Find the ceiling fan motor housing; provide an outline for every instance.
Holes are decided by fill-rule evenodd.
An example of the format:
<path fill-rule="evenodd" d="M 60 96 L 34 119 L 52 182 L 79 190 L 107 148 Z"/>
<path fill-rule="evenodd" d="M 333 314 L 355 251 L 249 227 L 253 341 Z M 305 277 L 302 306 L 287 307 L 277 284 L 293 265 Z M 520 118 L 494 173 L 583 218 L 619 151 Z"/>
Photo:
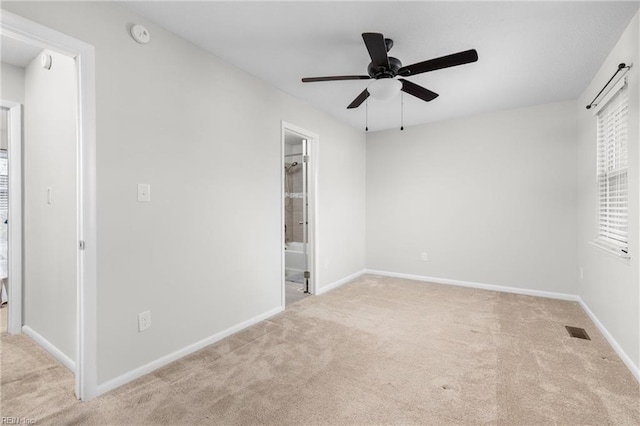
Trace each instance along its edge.
<path fill-rule="evenodd" d="M 402 64 L 400 60 L 394 57 L 388 57 L 389 63 L 389 67 L 383 66 L 377 66 L 372 63 L 374 62 L 369 63 L 368 68 L 367 68 L 369 76 L 376 79 L 383 78 L 392 78 L 396 76 L 398 71 L 402 66 Z"/>

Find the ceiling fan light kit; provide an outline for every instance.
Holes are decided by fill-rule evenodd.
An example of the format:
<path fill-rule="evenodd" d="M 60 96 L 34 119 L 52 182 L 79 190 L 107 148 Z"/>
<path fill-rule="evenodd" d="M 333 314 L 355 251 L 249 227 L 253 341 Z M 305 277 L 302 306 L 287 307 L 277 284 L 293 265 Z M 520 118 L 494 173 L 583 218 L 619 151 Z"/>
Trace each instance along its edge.
<path fill-rule="evenodd" d="M 428 103 L 440 95 L 405 79 L 396 77 L 408 77 L 427 72 L 474 62 L 478 61 L 478 55 L 475 49 L 468 50 L 402 67 L 400 59 L 388 56 L 388 52 L 393 46 L 393 40 L 387 39 L 380 33 L 363 33 L 362 37 L 371 59 L 367 69 L 368 75 L 355 75 L 320 77 L 312 77 L 302 78 L 303 83 L 327 81 L 376 79 L 348 105 L 347 109 L 357 108 L 370 96 L 378 100 L 388 100 L 393 98 L 401 91 L 407 93 Z"/>
<path fill-rule="evenodd" d="M 368 85 L 367 90 L 372 98 L 383 101 L 389 100 L 393 98 L 399 94 L 402 88 L 402 83 L 398 80 L 390 78 L 385 78 L 376 80 Z"/>

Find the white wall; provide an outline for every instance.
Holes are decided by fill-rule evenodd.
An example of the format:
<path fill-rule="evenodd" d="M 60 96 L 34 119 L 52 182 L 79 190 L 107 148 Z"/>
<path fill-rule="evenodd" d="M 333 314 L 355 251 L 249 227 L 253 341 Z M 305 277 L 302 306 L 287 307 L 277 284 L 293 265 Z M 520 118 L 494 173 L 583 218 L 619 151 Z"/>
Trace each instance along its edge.
<path fill-rule="evenodd" d="M 640 84 L 640 40 L 639 29 L 640 15 L 637 14 L 603 64 L 588 87 L 580 97 L 577 105 L 579 126 L 578 177 L 579 186 L 578 209 L 578 263 L 584 270 L 584 278 L 579 283 L 578 292 L 585 302 L 637 366 L 640 366 L 640 278 L 639 274 L 640 254 L 639 240 L 640 228 L 638 208 L 640 192 L 639 179 L 639 162 L 640 152 L 638 145 L 640 130 L 639 88 Z M 601 89 L 622 62 L 635 64 L 629 73 L 629 134 L 629 252 L 631 259 L 627 261 L 605 252 L 589 243 L 595 239 L 597 230 L 596 155 L 596 118 L 585 107 Z"/>
<path fill-rule="evenodd" d="M 9 101 L 20 103 L 24 103 L 24 81 L 25 69 L 8 64 L 3 62 L 4 63 L 0 63 L 0 98 Z"/>
<path fill-rule="evenodd" d="M 92 44 L 96 47 L 98 223 L 98 383 L 102 383 L 216 333 L 281 306 L 281 119 L 319 135 L 319 288 L 364 269 L 365 135 L 202 51 L 195 46 L 113 4 L 92 2 L 70 3 L 1 2 L 4 8 Z M 151 43 L 143 46 L 132 41 L 126 29 L 133 23 L 144 23 L 151 32 Z M 136 202 L 136 183 L 150 183 L 152 202 L 144 204 Z M 137 333 L 137 313 L 151 309 L 152 327 L 143 333 Z"/>
<path fill-rule="evenodd" d="M 24 68 L 17 67 L 6 63 L 0 63 L 0 99 L 11 101 L 22 104 L 24 101 Z M 3 121 L 0 133 L 0 149 L 7 150 L 8 144 L 8 139 L 6 129 L 6 123 Z"/>
<path fill-rule="evenodd" d="M 411 127 L 407 129 L 370 133 L 367 142 L 367 267 L 376 270 L 480 283 L 574 294 L 577 276 L 575 243 L 576 239 L 576 102 L 563 102 Z M 428 254 L 427 262 L 421 260 L 422 251 Z"/>
<path fill-rule="evenodd" d="M 77 246 L 76 221 L 76 176 L 77 80 L 74 60 L 53 52 L 48 52 L 53 58 L 51 70 L 42 69 L 39 56 L 25 69 L 25 105 L 23 155 L 24 163 L 23 185 L 24 201 L 23 207 L 24 245 L 24 324 L 34 330 L 71 359 L 75 359 L 76 337 L 76 260 Z M 47 189 L 52 188 L 52 204 L 47 203 Z"/>

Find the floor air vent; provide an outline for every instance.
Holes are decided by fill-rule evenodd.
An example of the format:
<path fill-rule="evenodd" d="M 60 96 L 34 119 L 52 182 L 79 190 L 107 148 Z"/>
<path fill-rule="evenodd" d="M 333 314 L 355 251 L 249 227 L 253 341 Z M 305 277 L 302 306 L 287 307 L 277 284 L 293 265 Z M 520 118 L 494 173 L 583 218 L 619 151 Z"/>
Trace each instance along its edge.
<path fill-rule="evenodd" d="M 587 340 L 591 340 L 586 331 L 582 328 L 569 326 L 565 326 L 568 332 L 571 337 L 583 339 Z"/>

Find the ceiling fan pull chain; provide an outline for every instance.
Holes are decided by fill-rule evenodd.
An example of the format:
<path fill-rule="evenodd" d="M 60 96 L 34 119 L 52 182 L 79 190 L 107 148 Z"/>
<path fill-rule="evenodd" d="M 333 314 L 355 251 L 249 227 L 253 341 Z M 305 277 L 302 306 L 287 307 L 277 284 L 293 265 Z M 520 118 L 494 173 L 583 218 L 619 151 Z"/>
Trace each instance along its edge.
<path fill-rule="evenodd" d="M 404 95 L 402 91 L 401 93 L 401 126 L 400 130 L 403 131 L 404 129 L 403 123 L 404 123 L 403 115 Z"/>
<path fill-rule="evenodd" d="M 365 119 L 365 131 L 368 131 L 368 101 L 367 99 L 365 106 L 365 112 L 366 110 Z"/>

